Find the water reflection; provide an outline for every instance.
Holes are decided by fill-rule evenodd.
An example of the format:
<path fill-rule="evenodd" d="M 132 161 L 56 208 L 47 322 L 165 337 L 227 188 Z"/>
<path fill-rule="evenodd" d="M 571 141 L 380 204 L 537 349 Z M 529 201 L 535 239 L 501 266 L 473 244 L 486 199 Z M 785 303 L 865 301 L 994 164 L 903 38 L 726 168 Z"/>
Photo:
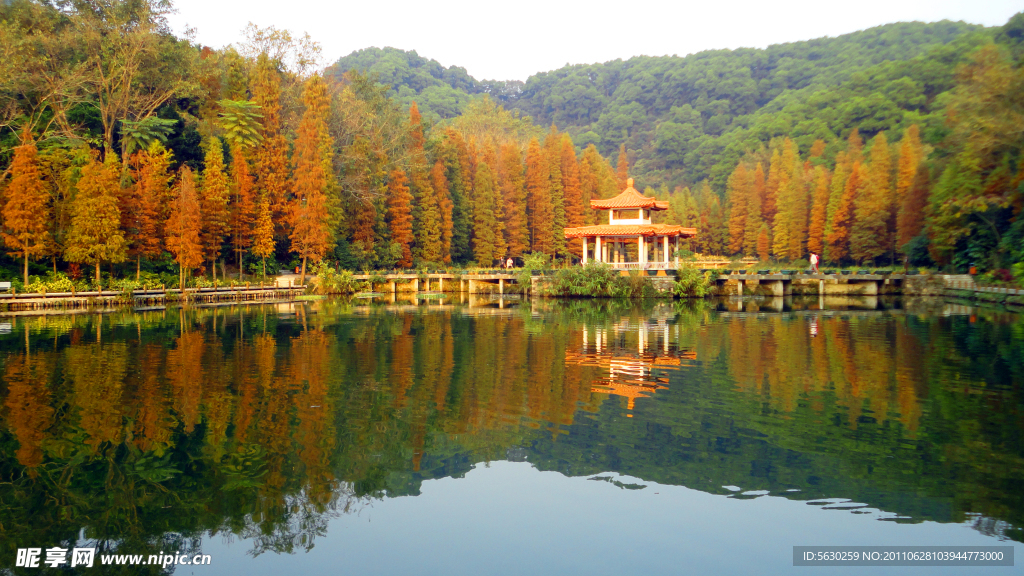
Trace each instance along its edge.
<path fill-rule="evenodd" d="M 101 542 L 106 549 L 136 554 L 194 548 L 205 534 L 224 534 L 251 540 L 252 554 L 310 549 L 327 531 L 329 519 L 387 497 L 418 494 L 424 479 L 463 475 L 476 463 L 502 459 L 527 460 L 539 469 L 586 477 L 612 471 L 632 477 L 746 499 L 774 493 L 827 508 L 905 522 L 970 522 L 981 533 L 1020 540 L 1024 516 L 1024 397 L 1024 331 L 1019 317 L 937 308 L 935 303 L 876 304 L 874 309 L 819 310 L 817 299 L 733 311 L 730 300 L 718 304 L 525 301 L 507 297 L 464 304 L 440 298 L 405 304 L 323 301 L 296 304 L 13 318 L 11 333 L 0 335 L 3 410 L 0 414 L 0 556 L 13 557 L 16 547 Z"/>

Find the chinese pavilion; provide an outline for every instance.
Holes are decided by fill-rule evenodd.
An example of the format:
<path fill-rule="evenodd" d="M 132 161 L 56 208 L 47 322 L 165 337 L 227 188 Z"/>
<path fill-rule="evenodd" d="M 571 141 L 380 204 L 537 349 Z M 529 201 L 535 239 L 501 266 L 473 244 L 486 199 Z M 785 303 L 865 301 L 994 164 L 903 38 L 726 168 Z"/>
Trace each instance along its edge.
<path fill-rule="evenodd" d="M 633 179 L 629 178 L 624 191 L 613 198 L 601 200 L 591 200 L 591 208 L 609 211 L 608 224 L 570 228 L 565 229 L 565 239 L 582 238 L 582 261 L 584 265 L 590 259 L 611 264 L 614 268 L 631 269 L 669 269 L 678 267 L 678 257 L 673 259 L 671 255 L 679 249 L 679 240 L 696 237 L 696 229 L 666 224 L 652 224 L 651 212 L 667 210 L 669 206 L 667 202 L 644 196 L 633 187 Z M 635 256 L 630 255 L 627 247 L 636 244 Z"/>

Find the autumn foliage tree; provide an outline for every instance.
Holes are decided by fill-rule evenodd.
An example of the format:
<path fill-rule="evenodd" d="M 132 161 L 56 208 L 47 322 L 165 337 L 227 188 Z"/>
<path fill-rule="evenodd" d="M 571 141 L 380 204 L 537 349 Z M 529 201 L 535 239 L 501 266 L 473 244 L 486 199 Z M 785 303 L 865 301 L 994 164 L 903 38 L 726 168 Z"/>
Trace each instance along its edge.
<path fill-rule="evenodd" d="M 205 258 L 210 264 L 212 278 L 216 279 L 216 262 L 220 255 L 221 248 L 230 231 L 230 214 L 228 204 L 230 191 L 228 178 L 224 168 L 224 161 L 221 140 L 212 137 L 205 157 L 201 198 L 202 223 L 200 236 Z"/>
<path fill-rule="evenodd" d="M 549 171 L 544 153 L 538 140 L 534 138 L 529 142 L 526 157 L 526 181 L 528 225 L 530 233 L 530 246 L 532 251 L 549 254 L 553 254 L 552 223 L 553 216 L 549 188 Z"/>
<path fill-rule="evenodd" d="M 236 259 L 240 272 L 243 268 L 242 264 L 244 252 L 253 244 L 253 227 L 256 215 L 256 203 L 254 183 L 247 158 L 240 145 L 236 144 L 232 146 L 231 187 L 232 202 L 230 208 L 232 246 L 236 254 Z"/>
<path fill-rule="evenodd" d="M 412 199 L 404 170 L 397 168 L 391 172 L 388 187 L 388 200 L 387 219 L 391 235 L 391 241 L 401 247 L 401 257 L 397 264 L 405 269 L 413 265 L 411 246 L 414 239 L 412 231 L 412 210 L 411 205 Z"/>
<path fill-rule="evenodd" d="M 747 222 L 748 206 L 750 198 L 750 189 L 753 183 L 744 164 L 739 163 L 728 180 L 727 193 L 729 208 L 728 233 L 729 233 L 728 252 L 732 254 L 738 253 L 743 249 L 745 232 L 745 227 Z"/>
<path fill-rule="evenodd" d="M 127 244 L 120 226 L 121 216 L 118 204 L 120 175 L 115 156 L 110 155 L 104 164 L 91 158 L 82 169 L 77 194 L 72 205 L 72 215 L 65 256 L 68 261 L 92 264 L 95 268 L 95 282 L 100 284 L 100 265 L 105 262 L 119 263 L 125 261 Z"/>
<path fill-rule="evenodd" d="M 134 155 L 131 168 L 134 184 L 122 191 L 120 207 L 121 212 L 122 226 L 128 246 L 128 255 L 136 258 L 136 281 L 141 275 L 141 259 L 157 257 L 162 253 L 160 207 L 167 197 L 171 177 L 168 171 L 170 164 L 170 153 L 158 142 L 153 142 L 149 148 Z"/>
<path fill-rule="evenodd" d="M 200 236 L 202 228 L 202 214 L 195 179 L 189 166 L 182 166 L 178 174 L 178 182 L 174 189 L 173 209 L 165 227 L 167 249 L 174 257 L 174 261 L 178 263 L 178 287 L 185 288 L 185 274 L 203 263 L 203 244 Z"/>
<path fill-rule="evenodd" d="M 305 109 L 300 125 L 294 153 L 295 177 L 294 189 L 296 197 L 291 207 L 291 249 L 302 258 L 300 284 L 304 284 L 307 260 L 320 261 L 334 244 L 333 231 L 331 225 L 331 155 L 333 141 L 327 132 L 328 98 L 325 84 L 321 76 L 315 74 L 306 83 L 303 97 Z"/>
<path fill-rule="evenodd" d="M 12 179 L 6 188 L 2 214 L 3 218 L 2 238 L 12 255 L 21 257 L 23 261 L 24 283 L 28 285 L 28 263 L 30 258 L 43 253 L 47 248 L 50 236 L 48 230 L 50 215 L 48 207 L 49 196 L 41 174 L 36 145 L 26 129 L 22 145 L 15 148 L 14 159 L 11 166 Z"/>

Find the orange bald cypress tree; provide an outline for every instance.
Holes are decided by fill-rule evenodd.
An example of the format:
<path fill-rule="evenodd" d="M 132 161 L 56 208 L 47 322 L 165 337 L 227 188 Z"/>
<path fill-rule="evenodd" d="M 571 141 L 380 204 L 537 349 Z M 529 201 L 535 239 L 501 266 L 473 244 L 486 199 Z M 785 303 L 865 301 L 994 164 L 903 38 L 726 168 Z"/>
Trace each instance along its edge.
<path fill-rule="evenodd" d="M 597 224 L 596 210 L 590 209 L 590 201 L 601 197 L 601 189 L 600 170 L 605 162 L 594 146 L 590 145 L 584 151 L 579 163 L 580 168 L 581 200 L 584 212 L 584 225 Z"/>
<path fill-rule="evenodd" d="M 585 216 L 582 185 L 579 164 L 577 160 L 575 148 L 569 135 L 563 134 L 561 144 L 561 169 L 565 202 L 566 226 L 571 227 L 583 226 Z M 581 247 L 577 247 L 574 252 L 579 257 Z"/>
<path fill-rule="evenodd" d="M 627 187 L 628 171 L 628 156 L 624 142 L 620 147 L 617 163 L 616 174 L 618 190 L 623 190 Z"/>
<path fill-rule="evenodd" d="M 727 182 L 727 193 L 729 208 L 728 231 L 729 235 L 728 246 L 728 253 L 733 254 L 739 253 L 743 248 L 748 206 L 753 183 L 745 166 L 741 162 L 734 170 Z"/>
<path fill-rule="evenodd" d="M 770 257 L 770 245 L 771 241 L 768 228 L 767 223 L 762 223 L 758 231 L 756 238 L 756 247 L 757 255 L 761 261 L 768 261 Z"/>
<path fill-rule="evenodd" d="M 530 233 L 530 245 L 531 251 L 552 255 L 554 247 L 552 240 L 552 207 L 550 202 L 549 181 L 549 170 L 545 156 L 538 140 L 534 138 L 528 144 L 526 160 L 526 180 L 528 225 Z"/>
<path fill-rule="evenodd" d="M 771 156 L 768 177 L 762 204 L 762 218 L 767 225 L 774 230 L 775 224 L 775 218 L 778 211 L 778 198 L 780 190 L 781 179 L 784 172 L 780 150 L 776 147 Z"/>
<path fill-rule="evenodd" d="M 126 257 L 126 242 L 120 228 L 121 216 L 117 199 L 120 194 L 120 170 L 116 162 L 116 155 L 110 154 L 106 163 L 101 164 L 92 159 L 82 168 L 77 193 L 71 207 L 72 215 L 65 256 L 68 261 L 92 264 L 95 268 L 95 282 L 100 284 L 100 265 L 105 262 L 123 262 Z"/>
<path fill-rule="evenodd" d="M 922 148 L 918 128 L 916 124 L 909 127 L 900 143 L 894 204 L 897 212 L 897 236 L 896 243 L 898 247 L 904 246 L 920 233 L 924 220 L 924 206 L 917 197 L 913 197 L 912 191 L 918 178 L 919 167 L 921 163 Z"/>
<path fill-rule="evenodd" d="M 891 212 L 891 163 L 888 144 L 884 132 L 879 132 L 873 140 L 870 152 L 871 161 L 866 167 L 865 181 L 861 192 L 854 198 L 855 219 L 851 228 L 850 245 L 850 256 L 857 261 L 873 260 L 883 254 L 892 243 L 889 223 Z"/>
<path fill-rule="evenodd" d="M 48 229 L 49 219 L 49 198 L 39 165 L 36 145 L 27 129 L 22 138 L 23 144 L 15 148 L 14 158 L 11 167 L 12 180 L 6 188 L 4 196 L 2 237 L 12 256 L 19 256 L 23 259 L 24 283 L 28 285 L 28 264 L 29 258 L 45 252 L 50 237 Z"/>
<path fill-rule="evenodd" d="M 830 181 L 828 170 L 821 166 L 814 168 L 814 188 L 808 235 L 807 248 L 809 252 L 821 255 L 824 249 L 825 222 L 830 189 Z"/>
<path fill-rule="evenodd" d="M 295 199 L 291 206 L 290 220 L 291 226 L 291 250 L 302 258 L 299 284 L 304 284 L 308 261 L 319 262 L 334 245 L 334 236 L 331 224 L 331 212 L 332 202 L 330 190 L 332 184 L 331 155 L 333 140 L 327 133 L 328 101 L 326 85 L 322 77 L 318 74 L 308 79 L 302 96 L 305 107 L 300 124 L 293 157 L 295 177 Z"/>
<path fill-rule="evenodd" d="M 865 185 L 865 177 L 863 168 L 860 161 L 856 161 L 853 165 L 837 207 L 832 223 L 832 228 L 826 239 L 828 246 L 828 260 L 835 262 L 839 262 L 850 255 L 850 239 L 851 231 L 854 220 L 855 200 L 861 193 Z"/>
<path fill-rule="evenodd" d="M 477 168 L 474 188 L 475 194 L 474 213 L 474 239 L 473 244 L 474 256 L 478 265 L 488 267 L 494 264 L 494 260 L 502 257 L 496 245 L 497 235 L 500 231 L 495 213 L 495 183 L 490 166 L 485 162 L 480 162 Z"/>
<path fill-rule="evenodd" d="M 203 249 L 200 236 L 201 228 L 201 212 L 200 203 L 192 171 L 186 165 L 179 170 L 179 180 L 175 188 L 171 214 L 165 226 L 167 248 L 179 265 L 179 287 L 184 288 L 186 273 L 199 266 L 203 260 Z"/>
<path fill-rule="evenodd" d="M 505 236 L 507 248 L 510 256 L 515 257 L 521 257 L 529 248 L 529 231 L 527 226 L 526 193 L 522 156 L 517 145 L 513 143 L 506 143 L 500 148 L 499 169 L 499 183 L 500 193 L 504 203 L 505 227 Z"/>
<path fill-rule="evenodd" d="M 247 158 L 241 147 L 236 143 L 232 148 L 231 187 L 232 201 L 230 214 L 231 220 L 232 245 L 237 257 L 237 264 L 241 274 L 243 269 L 242 262 L 243 254 L 253 243 L 253 230 L 256 214 L 256 203 L 254 185 Z"/>
<path fill-rule="evenodd" d="M 408 127 L 410 138 L 409 154 L 411 163 L 409 171 L 410 187 L 416 204 L 413 210 L 415 243 L 414 255 L 418 259 L 425 262 L 437 263 L 441 261 L 441 216 L 436 194 L 431 185 L 427 167 L 427 161 L 424 149 L 424 138 L 420 114 L 416 102 L 411 102 Z"/>
<path fill-rule="evenodd" d="M 134 184 L 122 192 L 120 209 L 122 220 L 121 226 L 128 244 L 128 255 L 135 257 L 137 265 L 137 281 L 141 276 L 141 257 L 151 258 L 161 255 L 162 249 L 159 228 L 159 207 L 168 194 L 170 154 L 157 141 L 147 150 L 134 155 L 131 164 Z"/>
<path fill-rule="evenodd" d="M 743 250 L 745 255 L 749 257 L 759 256 L 758 243 L 758 236 L 763 219 L 763 211 L 762 207 L 766 189 L 765 174 L 761 163 L 757 163 L 753 176 L 753 182 L 750 189 L 749 199 L 747 203 L 747 217 L 745 226 Z"/>
<path fill-rule="evenodd" d="M 440 241 L 441 262 L 447 264 L 452 263 L 451 252 L 453 232 L 453 203 L 450 195 L 448 182 L 445 174 L 446 170 L 443 162 L 439 159 L 435 163 L 431 173 L 431 184 L 437 198 L 440 220 L 441 242 Z"/>
<path fill-rule="evenodd" d="M 549 189 L 552 212 L 551 226 L 552 252 L 553 256 L 563 257 L 567 256 L 567 243 L 563 233 L 566 223 L 565 200 L 563 178 L 561 168 L 561 136 L 552 124 L 551 130 L 545 140 L 544 149 L 549 170 Z"/>
<path fill-rule="evenodd" d="M 263 53 L 258 57 L 253 78 L 252 92 L 254 101 L 259 105 L 262 115 L 262 140 L 256 148 L 255 170 L 258 195 L 269 200 L 272 211 L 272 218 L 282 235 L 288 218 L 288 176 L 287 143 L 281 131 L 281 81 L 279 73 L 267 54 Z"/>
<path fill-rule="evenodd" d="M 274 254 L 275 247 L 274 240 L 274 224 L 272 218 L 272 210 L 269 199 L 264 196 L 260 200 L 257 205 L 255 224 L 253 234 L 253 242 L 251 250 L 252 254 L 262 260 L 262 274 L 265 279 L 266 276 L 266 259 Z"/>
<path fill-rule="evenodd" d="M 391 173 L 388 188 L 388 204 L 387 218 L 392 242 L 401 245 L 402 256 L 397 265 L 409 269 L 413 264 L 411 246 L 414 239 L 412 231 L 412 197 L 410 193 L 405 172 L 397 167 Z"/>
<path fill-rule="evenodd" d="M 201 211 L 202 217 L 201 240 L 205 258 L 210 264 L 212 277 L 216 280 L 216 261 L 220 256 L 221 248 L 230 231 L 230 214 L 228 209 L 229 191 L 229 183 L 224 168 L 222 145 L 218 138 L 214 138 L 210 141 L 205 158 L 201 199 Z"/>

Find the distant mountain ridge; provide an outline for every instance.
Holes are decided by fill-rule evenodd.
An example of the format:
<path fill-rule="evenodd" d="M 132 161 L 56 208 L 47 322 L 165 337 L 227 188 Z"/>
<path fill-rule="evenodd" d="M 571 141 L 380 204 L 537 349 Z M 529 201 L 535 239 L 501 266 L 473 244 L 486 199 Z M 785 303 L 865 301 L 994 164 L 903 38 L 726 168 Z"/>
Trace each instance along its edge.
<path fill-rule="evenodd" d="M 392 48 L 366 48 L 339 59 L 329 70 L 336 75 L 354 69 L 376 74 L 380 82 L 391 86 L 396 99 L 404 105 L 415 99 L 425 117 L 439 121 L 460 115 L 470 100 L 486 94 L 510 109 L 518 109 L 542 125 L 553 123 L 570 134 L 580 148 L 594 143 L 603 155 L 612 156 L 623 143 L 629 151 L 631 171 L 644 186 L 692 185 L 707 177 L 719 191 L 740 156 L 781 136 L 791 136 L 805 152 L 816 138 L 838 143 L 855 127 L 869 136 L 882 130 L 901 132 L 911 123 L 921 123 L 926 135 L 942 130 L 935 112 L 942 102 L 938 96 L 952 87 L 954 68 L 971 49 L 992 39 L 1000 29 L 944 20 L 936 23 L 893 23 L 840 36 L 774 45 L 764 49 L 709 50 L 686 56 L 641 56 L 598 64 L 568 66 L 531 76 L 527 81 L 477 81 L 463 67 L 445 67 L 416 53 Z"/>

